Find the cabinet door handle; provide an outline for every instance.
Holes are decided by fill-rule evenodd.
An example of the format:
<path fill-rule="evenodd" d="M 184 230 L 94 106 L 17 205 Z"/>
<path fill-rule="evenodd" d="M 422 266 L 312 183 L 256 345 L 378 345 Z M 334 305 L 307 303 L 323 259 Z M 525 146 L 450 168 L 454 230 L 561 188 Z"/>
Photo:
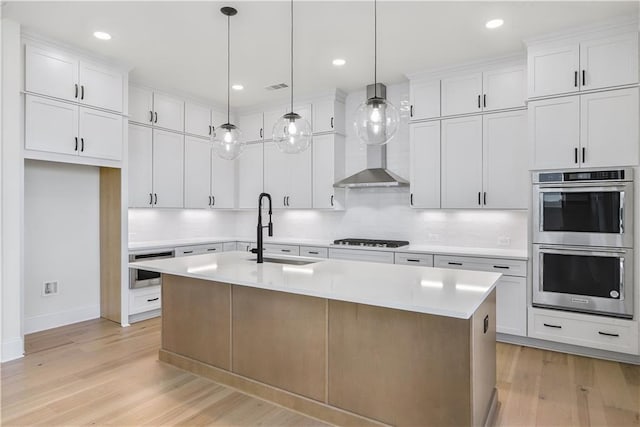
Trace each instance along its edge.
<path fill-rule="evenodd" d="M 215 206 L 215 196 L 212 196 L 212 206 Z"/>
<path fill-rule="evenodd" d="M 157 193 L 154 193 L 154 205 L 157 205 L 158 197 L 157 198 Z"/>
<path fill-rule="evenodd" d="M 83 100 L 85 95 L 85 90 L 84 85 L 81 85 L 81 95 L 80 99 Z"/>
<path fill-rule="evenodd" d="M 334 204 L 334 195 L 331 195 L 330 202 L 330 204 L 333 208 Z"/>
<path fill-rule="evenodd" d="M 619 334 L 615 333 L 610 333 L 599 331 L 599 335 L 614 337 L 619 337 Z"/>
<path fill-rule="evenodd" d="M 483 107 L 487 107 L 486 96 L 486 94 L 484 94 L 483 97 Z"/>
<path fill-rule="evenodd" d="M 153 111 L 149 111 L 150 115 L 150 123 L 153 123 Z"/>
<path fill-rule="evenodd" d="M 75 84 L 75 91 L 74 98 L 78 98 L 78 84 Z"/>
<path fill-rule="evenodd" d="M 154 297 L 156 298 L 147 299 L 147 303 L 148 302 L 158 301 L 159 299 L 159 297 Z"/>
<path fill-rule="evenodd" d="M 510 267 L 508 266 L 494 265 L 493 268 L 500 269 L 510 269 Z"/>
<path fill-rule="evenodd" d="M 152 205 L 153 205 L 153 195 L 154 194 L 150 193 L 149 192 L 150 198 L 149 204 Z"/>
<path fill-rule="evenodd" d="M 211 206 L 212 202 L 211 201 L 211 196 L 209 196 L 209 204 L 207 205 Z"/>
<path fill-rule="evenodd" d="M 78 151 L 78 137 L 75 137 L 75 147 L 74 151 Z"/>
<path fill-rule="evenodd" d="M 287 197 L 285 196 L 283 196 L 283 206 L 285 206 L 286 208 L 287 204 L 286 201 Z"/>
<path fill-rule="evenodd" d="M 483 194 L 483 203 L 486 207 L 487 203 L 487 194 L 485 191 Z"/>
<path fill-rule="evenodd" d="M 412 192 L 410 195 L 410 204 L 412 207 L 414 203 L 413 194 Z"/>
<path fill-rule="evenodd" d="M 457 262 L 448 262 L 448 265 L 452 265 L 461 266 L 463 265 L 463 263 Z"/>
<path fill-rule="evenodd" d="M 480 110 L 481 106 L 481 95 L 478 95 L 478 107 Z"/>
<path fill-rule="evenodd" d="M 578 148 L 576 148 L 578 147 L 574 148 L 574 161 L 577 165 L 578 161 Z"/>
<path fill-rule="evenodd" d="M 158 121 L 158 116 L 157 112 L 154 112 L 155 118 L 154 123 L 157 123 Z"/>
<path fill-rule="evenodd" d="M 481 192 L 478 192 L 478 205 L 482 206 L 481 205 Z"/>
<path fill-rule="evenodd" d="M 260 137 L 262 140 L 263 136 L 263 128 L 260 128 Z"/>
<path fill-rule="evenodd" d="M 574 87 L 578 87 L 578 71 L 575 71 L 574 74 Z"/>
<path fill-rule="evenodd" d="M 562 329 L 562 326 L 558 325 L 549 324 L 545 323 L 542 324 L 546 327 L 558 329 Z"/>
<path fill-rule="evenodd" d="M 586 84 L 586 70 L 583 69 L 582 72 L 582 86 L 585 86 Z"/>
<path fill-rule="evenodd" d="M 81 143 L 81 147 L 80 151 L 83 152 L 84 150 L 84 138 L 80 138 Z"/>
<path fill-rule="evenodd" d="M 585 163 L 586 155 L 586 148 L 584 147 L 582 147 L 582 163 Z"/>
<path fill-rule="evenodd" d="M 410 117 L 413 117 L 414 113 L 413 115 L 414 108 L 413 105 L 410 105 Z"/>
<path fill-rule="evenodd" d="M 334 126 L 334 117 L 331 117 L 330 124 L 330 125 L 333 130 Z"/>
<path fill-rule="evenodd" d="M 211 136 L 212 134 L 212 126 L 210 125 L 207 127 L 209 128 L 209 132 L 208 135 Z"/>

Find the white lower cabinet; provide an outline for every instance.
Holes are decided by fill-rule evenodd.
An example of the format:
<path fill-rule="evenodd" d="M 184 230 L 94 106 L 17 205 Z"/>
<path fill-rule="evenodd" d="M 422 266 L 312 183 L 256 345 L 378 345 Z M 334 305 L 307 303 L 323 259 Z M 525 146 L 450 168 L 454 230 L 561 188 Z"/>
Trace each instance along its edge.
<path fill-rule="evenodd" d="M 270 243 L 263 243 L 263 249 L 264 253 L 275 254 L 288 255 L 292 255 L 296 256 L 300 255 L 300 250 L 299 246 L 295 245 L 274 244 Z"/>
<path fill-rule="evenodd" d="M 394 262 L 394 253 L 385 251 L 366 250 L 334 248 L 329 248 L 329 258 L 334 259 L 357 261 L 363 261 L 393 264 Z"/>
<path fill-rule="evenodd" d="M 631 354 L 638 354 L 639 349 L 638 344 L 639 335 L 637 322 L 632 321 L 584 314 L 534 308 L 529 308 L 529 337 L 569 344 Z"/>
<path fill-rule="evenodd" d="M 410 136 L 410 206 L 417 208 L 440 208 L 441 198 L 441 152 L 440 121 L 434 121 L 423 123 L 413 123 L 409 124 Z"/>
<path fill-rule="evenodd" d="M 324 247 L 302 246 L 300 246 L 300 256 L 310 257 L 317 258 L 328 258 L 328 248 Z"/>
<path fill-rule="evenodd" d="M 137 314 L 161 308 L 161 286 L 151 286 L 142 288 L 129 290 L 129 315 Z"/>
<path fill-rule="evenodd" d="M 224 251 L 224 247 L 223 243 L 213 243 L 209 244 L 196 245 L 177 247 L 175 250 L 175 257 L 180 257 L 187 256 L 204 254 L 209 253 L 216 253 Z"/>
<path fill-rule="evenodd" d="M 496 331 L 500 333 L 522 336 L 527 336 L 527 288 L 526 279 L 527 261 L 454 256 L 434 255 L 434 266 L 440 268 L 447 268 L 495 272 L 503 274 L 496 285 Z"/>
<path fill-rule="evenodd" d="M 237 160 L 238 208 L 245 209 L 249 208 L 257 210 L 259 194 L 264 190 L 263 183 L 263 142 L 249 144 L 245 147 L 244 151 Z"/>
<path fill-rule="evenodd" d="M 394 255 L 395 264 L 420 266 L 427 267 L 433 267 L 434 263 L 434 256 L 430 254 L 396 252 Z"/>

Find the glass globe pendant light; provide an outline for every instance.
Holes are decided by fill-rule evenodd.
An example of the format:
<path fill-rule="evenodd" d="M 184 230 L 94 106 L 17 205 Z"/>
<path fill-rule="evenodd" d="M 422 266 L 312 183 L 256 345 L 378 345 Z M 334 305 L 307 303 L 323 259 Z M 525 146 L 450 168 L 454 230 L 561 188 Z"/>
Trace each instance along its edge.
<path fill-rule="evenodd" d="M 356 134 L 361 141 L 368 145 L 383 145 L 389 142 L 397 133 L 400 119 L 398 109 L 390 102 L 386 98 L 386 89 L 382 94 L 384 86 L 377 83 L 377 1 L 374 0 L 374 84 L 367 88 L 369 93 L 369 88 L 373 87 L 373 94 L 367 94 L 367 99 L 356 109 L 354 124 Z"/>
<path fill-rule="evenodd" d="M 291 112 L 284 114 L 274 125 L 272 138 L 279 150 L 285 153 L 293 154 L 303 152 L 310 146 L 312 135 L 312 130 L 309 121 L 298 114 L 294 112 L 293 99 L 293 52 L 294 42 L 293 19 L 293 0 L 291 0 L 291 49 L 290 53 L 291 83 Z"/>
<path fill-rule="evenodd" d="M 237 126 L 230 123 L 230 17 L 237 14 L 237 9 L 230 7 L 223 7 L 220 12 L 227 17 L 228 42 L 227 45 L 227 122 L 215 128 L 213 143 L 213 151 L 220 157 L 227 160 L 234 160 L 243 152 L 245 144 L 240 140 L 241 134 Z"/>

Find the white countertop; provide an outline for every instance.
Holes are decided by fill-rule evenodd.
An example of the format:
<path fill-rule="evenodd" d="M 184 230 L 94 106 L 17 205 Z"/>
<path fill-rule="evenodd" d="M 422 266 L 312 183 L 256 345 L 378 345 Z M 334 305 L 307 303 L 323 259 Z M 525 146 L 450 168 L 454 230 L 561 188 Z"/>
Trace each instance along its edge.
<path fill-rule="evenodd" d="M 137 262 L 128 264 L 129 266 L 163 273 L 271 290 L 343 301 L 464 319 L 468 319 L 491 292 L 501 275 L 496 273 L 395 265 L 329 259 L 322 260 L 299 257 L 276 257 L 287 259 L 310 260 L 314 263 L 300 266 L 272 263 L 256 264 L 254 254 L 236 251 L 231 252 Z"/>
<path fill-rule="evenodd" d="M 528 260 L 528 254 L 526 249 L 492 248 L 466 247 L 438 245 L 417 244 L 396 248 L 384 248 L 338 245 L 334 245 L 331 241 L 307 239 L 273 238 L 265 238 L 264 243 L 284 244 L 335 248 L 399 252 L 405 252 L 462 256 L 467 256 L 521 260 Z M 223 238 L 209 237 L 205 238 L 180 239 L 137 242 L 129 242 L 129 250 L 134 251 L 193 245 L 198 244 L 217 243 L 239 241 L 244 242 L 255 241 L 255 239 L 233 237 Z"/>

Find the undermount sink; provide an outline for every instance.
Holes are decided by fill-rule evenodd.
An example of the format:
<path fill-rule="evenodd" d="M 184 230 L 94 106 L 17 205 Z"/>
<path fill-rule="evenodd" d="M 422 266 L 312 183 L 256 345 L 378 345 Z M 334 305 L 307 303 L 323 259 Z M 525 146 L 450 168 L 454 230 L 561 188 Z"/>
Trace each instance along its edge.
<path fill-rule="evenodd" d="M 318 261 L 301 260 L 287 259 L 276 258 L 264 257 L 263 260 L 266 263 L 276 263 L 280 264 L 299 265 L 306 265 L 318 262 Z M 253 262 L 257 261 L 257 258 L 251 258 L 253 259 L 248 259 Z"/>

